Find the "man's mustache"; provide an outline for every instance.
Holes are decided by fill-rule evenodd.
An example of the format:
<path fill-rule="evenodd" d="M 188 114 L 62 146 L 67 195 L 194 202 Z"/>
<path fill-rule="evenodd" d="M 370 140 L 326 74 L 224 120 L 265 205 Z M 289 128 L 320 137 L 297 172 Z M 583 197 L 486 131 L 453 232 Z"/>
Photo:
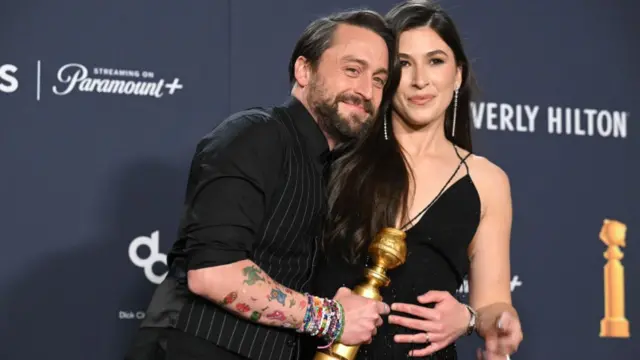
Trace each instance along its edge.
<path fill-rule="evenodd" d="M 366 100 L 359 96 L 352 94 L 341 94 L 336 98 L 336 102 L 343 102 L 352 104 L 358 106 L 362 106 L 366 112 L 372 115 L 374 113 L 374 109 L 373 105 L 370 101 Z"/>

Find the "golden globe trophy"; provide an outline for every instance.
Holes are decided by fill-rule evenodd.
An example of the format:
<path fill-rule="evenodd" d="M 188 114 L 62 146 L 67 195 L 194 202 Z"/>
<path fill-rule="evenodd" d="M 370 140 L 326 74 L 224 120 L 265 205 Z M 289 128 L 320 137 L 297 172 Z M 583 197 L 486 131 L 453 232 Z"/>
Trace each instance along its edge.
<path fill-rule="evenodd" d="M 380 287 L 389 285 L 390 281 L 385 272 L 405 263 L 407 250 L 405 241 L 406 235 L 404 231 L 394 228 L 383 228 L 376 236 L 374 240 L 369 246 L 368 251 L 375 265 L 364 270 L 365 281 L 352 290 L 356 294 L 371 299 L 378 300 L 382 299 L 379 290 Z M 319 350 L 316 354 L 313 360 L 353 360 L 356 356 L 360 345 L 348 346 L 339 343 L 335 343 L 327 349 Z"/>
<path fill-rule="evenodd" d="M 626 247 L 626 225 L 616 220 L 605 219 L 602 226 L 599 237 L 608 247 L 607 251 L 603 255 L 608 260 L 604 268 L 604 288 L 605 314 L 600 324 L 600 337 L 615 338 L 626 338 L 630 337 L 629 321 L 625 316 L 624 273 L 624 268 L 621 262 L 623 254 L 619 247 Z"/>

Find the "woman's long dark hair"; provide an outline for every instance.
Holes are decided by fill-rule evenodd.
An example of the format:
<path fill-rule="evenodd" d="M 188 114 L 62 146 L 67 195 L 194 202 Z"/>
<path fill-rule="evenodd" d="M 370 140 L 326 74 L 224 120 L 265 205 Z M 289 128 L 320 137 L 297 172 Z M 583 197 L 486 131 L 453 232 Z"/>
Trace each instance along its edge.
<path fill-rule="evenodd" d="M 408 216 L 409 178 L 412 174 L 399 144 L 393 135 L 392 126 L 387 126 L 389 140 L 385 140 L 383 132 L 384 118 L 391 118 L 390 100 L 400 79 L 396 79 L 393 89 L 382 102 L 380 115 L 366 135 L 356 142 L 344 148 L 332 165 L 331 174 L 329 181 L 329 208 L 326 234 L 323 245 L 326 251 L 330 247 L 339 249 L 347 261 L 354 263 L 360 259 L 368 244 L 383 227 L 395 227 L 399 213 L 404 219 Z M 472 151 L 470 128 L 471 77 L 468 60 L 464 52 L 458 32 L 450 17 L 437 5 L 430 1 L 410 1 L 397 5 L 388 12 L 386 19 L 399 38 L 401 32 L 428 25 L 444 40 L 453 51 L 458 66 L 462 68 L 462 83 L 459 89 L 455 138 L 451 137 L 452 129 L 453 101 L 446 111 L 444 131 L 447 139 L 468 151 Z"/>

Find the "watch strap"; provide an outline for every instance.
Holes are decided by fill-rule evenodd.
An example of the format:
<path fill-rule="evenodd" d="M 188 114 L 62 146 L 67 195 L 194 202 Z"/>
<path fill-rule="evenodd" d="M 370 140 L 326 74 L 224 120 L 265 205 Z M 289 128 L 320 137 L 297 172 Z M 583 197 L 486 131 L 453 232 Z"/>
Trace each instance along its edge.
<path fill-rule="evenodd" d="M 477 317 L 477 313 L 473 308 L 466 304 L 462 304 L 466 307 L 470 314 L 470 319 L 467 330 L 464 335 L 466 336 L 470 335 L 475 331 L 476 327 Z"/>

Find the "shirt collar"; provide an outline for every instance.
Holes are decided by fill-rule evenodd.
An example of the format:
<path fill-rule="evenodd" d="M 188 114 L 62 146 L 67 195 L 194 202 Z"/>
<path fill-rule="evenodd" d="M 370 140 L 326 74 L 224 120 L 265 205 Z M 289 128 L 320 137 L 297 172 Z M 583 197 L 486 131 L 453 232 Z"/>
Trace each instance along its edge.
<path fill-rule="evenodd" d="M 295 127 L 302 134 L 305 143 L 313 158 L 324 164 L 324 163 L 330 159 L 330 152 L 327 140 L 316 121 L 306 107 L 296 98 L 292 96 L 285 102 L 284 106 L 286 110 L 291 116 Z"/>

